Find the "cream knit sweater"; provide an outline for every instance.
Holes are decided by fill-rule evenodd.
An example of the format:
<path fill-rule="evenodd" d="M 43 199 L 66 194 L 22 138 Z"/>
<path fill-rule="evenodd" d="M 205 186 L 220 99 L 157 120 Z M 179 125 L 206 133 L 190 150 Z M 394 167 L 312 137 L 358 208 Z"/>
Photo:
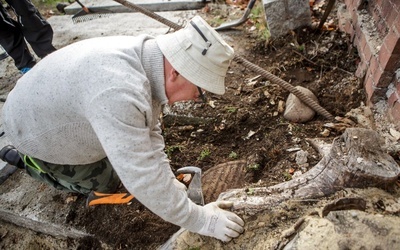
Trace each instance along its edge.
<path fill-rule="evenodd" d="M 163 57 L 153 37 L 143 35 L 136 37 L 110 37 L 94 38 L 78 42 L 58 50 L 44 58 L 30 71 L 21 78 L 9 95 L 3 109 L 3 119 L 6 136 L 21 153 L 52 163 L 73 165 L 92 163 L 108 157 L 127 190 L 149 209 L 165 220 L 196 232 L 203 226 L 205 214 L 202 207 L 196 205 L 189 200 L 185 192 L 177 189 L 173 184 L 174 176 L 170 168 L 164 149 L 164 143 L 158 121 L 162 106 L 168 102 L 165 92 Z"/>

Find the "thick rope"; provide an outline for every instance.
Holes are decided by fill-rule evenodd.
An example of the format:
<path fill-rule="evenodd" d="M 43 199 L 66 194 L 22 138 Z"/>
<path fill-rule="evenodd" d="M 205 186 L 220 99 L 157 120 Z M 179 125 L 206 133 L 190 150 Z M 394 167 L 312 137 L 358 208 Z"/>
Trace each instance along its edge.
<path fill-rule="evenodd" d="M 302 101 L 315 111 L 323 116 L 328 119 L 333 120 L 334 118 L 331 114 L 322 107 L 316 102 L 308 96 L 287 82 L 276 76 L 272 74 L 258 66 L 239 56 L 234 56 L 234 60 L 238 62 L 242 62 L 244 66 L 245 66 L 257 73 L 263 76 L 267 79 L 274 83 L 279 85 L 282 87 L 295 95 Z"/>
<path fill-rule="evenodd" d="M 325 117 L 326 119 L 333 120 L 334 118 L 329 112 L 322 107 L 316 102 L 307 96 L 287 82 L 280 78 L 272 74 L 258 66 L 241 57 L 242 56 L 234 55 L 234 61 L 240 62 L 246 67 L 265 77 L 265 78 L 278 85 L 282 87 L 296 96 L 307 105 L 319 114 Z M 128 8 L 142 13 L 162 23 L 175 30 L 175 31 L 183 28 L 183 27 L 155 13 L 137 5 L 132 3 L 125 0 L 113 0 Z"/>

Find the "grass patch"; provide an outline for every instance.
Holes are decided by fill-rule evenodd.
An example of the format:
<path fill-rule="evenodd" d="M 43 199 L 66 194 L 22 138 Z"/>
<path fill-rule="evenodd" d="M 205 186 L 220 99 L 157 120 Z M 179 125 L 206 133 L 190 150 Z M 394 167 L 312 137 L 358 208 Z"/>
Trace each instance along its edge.
<path fill-rule="evenodd" d="M 42 12 L 46 10 L 50 10 L 57 11 L 54 13 L 58 13 L 58 12 L 56 8 L 56 5 L 63 1 L 57 0 L 32 0 L 32 2 L 36 7 L 37 8 Z M 67 2 L 69 1 L 64 1 Z"/>
<path fill-rule="evenodd" d="M 270 33 L 267 27 L 267 23 L 266 22 L 264 9 L 262 1 L 260 2 L 257 1 L 251 11 L 250 17 L 249 17 L 253 22 L 257 30 L 258 38 L 264 41 L 268 41 L 270 38 Z"/>

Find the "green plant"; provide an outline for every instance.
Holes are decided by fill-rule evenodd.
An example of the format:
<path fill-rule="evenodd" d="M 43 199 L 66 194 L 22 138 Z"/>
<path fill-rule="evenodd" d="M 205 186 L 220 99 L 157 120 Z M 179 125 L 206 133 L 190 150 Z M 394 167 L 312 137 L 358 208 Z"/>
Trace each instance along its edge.
<path fill-rule="evenodd" d="M 252 171 L 256 171 L 259 170 L 260 166 L 259 164 L 255 163 L 253 164 L 251 164 L 247 166 L 248 169 Z"/>
<path fill-rule="evenodd" d="M 180 153 L 182 151 L 180 150 L 184 147 L 180 145 L 173 145 L 171 146 L 167 146 L 165 150 L 166 155 L 167 153 L 168 158 L 171 158 L 173 151 L 174 153 L 177 149 Z"/>
<path fill-rule="evenodd" d="M 50 8 L 55 9 L 56 5 L 61 1 L 57 0 L 32 0 L 32 2 L 36 7 L 40 9 L 43 8 Z"/>
<path fill-rule="evenodd" d="M 253 195 L 254 193 L 254 189 L 252 188 L 248 188 L 246 191 L 247 194 L 249 195 Z"/>
<path fill-rule="evenodd" d="M 302 45 L 298 45 L 297 50 L 302 51 L 306 50 L 305 49 L 305 45 L 303 43 Z"/>
<path fill-rule="evenodd" d="M 257 30 L 257 34 L 259 38 L 259 39 L 267 41 L 270 39 L 270 32 L 267 26 L 266 19 L 265 21 L 264 7 L 262 3 L 263 2 L 256 2 L 256 3 L 252 10 L 251 11 L 250 20 L 254 23 Z"/>
<path fill-rule="evenodd" d="M 229 158 L 233 159 L 237 159 L 238 158 L 238 154 L 236 152 L 232 151 L 229 155 Z"/>
<path fill-rule="evenodd" d="M 226 109 L 229 113 L 233 113 L 237 112 L 238 108 L 237 107 L 233 107 L 229 106 L 231 107 L 226 107 Z"/>
<path fill-rule="evenodd" d="M 291 180 L 292 179 L 292 175 L 290 173 L 286 172 L 284 172 L 283 175 L 284 175 L 284 179 L 287 181 Z"/>
<path fill-rule="evenodd" d="M 210 156 L 211 152 L 207 147 L 205 150 L 204 148 L 201 152 L 199 158 L 198 156 L 198 160 L 200 160 L 200 161 L 205 159 L 206 158 Z"/>
<path fill-rule="evenodd" d="M 217 27 L 221 25 L 221 24 L 225 22 L 224 20 L 219 17 L 221 16 L 218 16 L 216 17 L 211 20 L 210 21 L 210 25 L 214 27 Z"/>

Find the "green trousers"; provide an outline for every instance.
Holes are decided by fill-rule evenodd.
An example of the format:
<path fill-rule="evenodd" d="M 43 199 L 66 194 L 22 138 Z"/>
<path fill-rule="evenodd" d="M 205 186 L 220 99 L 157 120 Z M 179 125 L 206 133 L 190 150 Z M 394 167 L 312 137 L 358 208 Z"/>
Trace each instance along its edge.
<path fill-rule="evenodd" d="M 92 190 L 104 193 L 114 193 L 120 184 L 120 181 L 109 160 L 105 158 L 100 161 L 94 163 L 83 165 L 60 165 L 48 163 L 41 160 L 24 155 L 21 156 L 26 166 L 26 170 L 29 175 L 35 179 L 50 185 L 56 189 L 88 195 Z"/>

